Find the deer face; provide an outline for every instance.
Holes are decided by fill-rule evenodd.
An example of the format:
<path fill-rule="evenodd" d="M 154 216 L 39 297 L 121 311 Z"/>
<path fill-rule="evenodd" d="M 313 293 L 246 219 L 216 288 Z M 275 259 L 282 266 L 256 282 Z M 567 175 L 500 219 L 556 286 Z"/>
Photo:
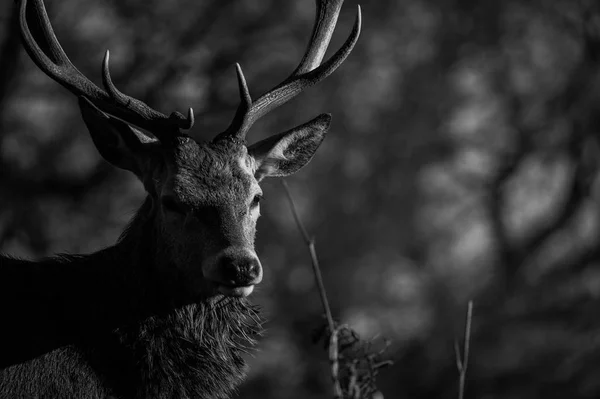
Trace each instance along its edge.
<path fill-rule="evenodd" d="M 254 163 L 245 146 L 229 141 L 225 141 L 201 145 L 189 138 L 179 138 L 174 149 L 165 154 L 166 169 L 161 170 L 160 177 L 149 184 L 155 188 L 160 210 L 156 216 L 156 222 L 171 260 L 185 277 L 191 291 L 202 287 L 204 291 L 215 291 L 228 295 L 249 295 L 262 278 L 262 268 L 254 249 L 254 239 L 262 192 L 254 173 Z"/>
<path fill-rule="evenodd" d="M 254 248 L 254 239 L 262 194 L 259 184 L 264 177 L 290 175 L 309 162 L 325 135 L 330 119 L 328 115 L 322 115 L 304 125 L 281 134 L 270 137 L 249 147 L 234 137 L 218 137 L 209 143 L 199 143 L 187 136 L 177 135 L 168 143 L 163 143 L 100 111 L 90 102 L 82 98 L 80 104 L 82 114 L 94 141 L 102 156 L 115 166 L 132 171 L 143 183 L 154 204 L 152 216 L 157 239 L 155 243 L 145 243 L 149 250 L 156 250 L 157 265 L 165 275 L 176 276 L 184 285 L 183 290 L 190 296 L 222 294 L 230 296 L 248 296 L 262 279 L 262 267 Z"/>

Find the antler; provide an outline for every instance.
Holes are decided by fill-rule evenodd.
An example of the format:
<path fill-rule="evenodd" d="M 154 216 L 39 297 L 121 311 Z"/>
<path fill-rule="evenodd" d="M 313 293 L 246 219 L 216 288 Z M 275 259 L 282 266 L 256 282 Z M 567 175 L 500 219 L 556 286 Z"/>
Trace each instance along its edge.
<path fill-rule="evenodd" d="M 107 49 L 102 66 L 103 84 L 107 91 L 103 90 L 93 83 L 74 66 L 62 48 L 55 35 L 42 0 L 33 0 L 29 11 L 35 13 L 36 24 L 32 27 L 37 37 L 41 36 L 42 42 L 38 42 L 30 30 L 27 20 L 27 0 L 21 0 L 19 19 L 20 30 L 24 46 L 30 57 L 41 70 L 57 82 L 77 96 L 83 96 L 89 99 L 101 110 L 126 122 L 149 131 L 161 140 L 172 138 L 171 133 L 178 133 L 180 129 L 190 129 L 194 122 L 193 109 L 189 108 L 187 118 L 178 112 L 173 112 L 169 117 L 153 109 L 143 102 L 120 92 L 112 82 L 109 70 L 109 53 Z"/>
<path fill-rule="evenodd" d="M 255 121 L 272 110 L 292 99 L 305 89 L 320 82 L 332 73 L 340 66 L 350 53 L 359 37 L 361 26 L 361 9 L 358 5 L 357 17 L 352 30 L 348 38 L 342 46 L 331 58 L 321 65 L 324 56 L 335 28 L 343 0 L 316 0 L 316 16 L 312 36 L 304 56 L 295 71 L 286 79 L 253 102 L 251 98 L 240 64 L 236 64 L 236 70 L 241 100 L 233 120 L 227 129 L 215 138 L 219 139 L 225 137 L 234 137 L 243 141 L 248 131 Z"/>

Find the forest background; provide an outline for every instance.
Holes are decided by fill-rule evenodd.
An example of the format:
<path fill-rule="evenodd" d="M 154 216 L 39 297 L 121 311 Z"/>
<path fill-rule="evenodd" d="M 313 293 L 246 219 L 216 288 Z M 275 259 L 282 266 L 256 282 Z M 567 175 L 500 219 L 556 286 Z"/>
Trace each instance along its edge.
<path fill-rule="evenodd" d="M 256 124 L 248 136 L 251 142 L 290 128 L 326 111 L 334 114 L 331 132 L 310 165 L 288 181 L 308 230 L 314 234 L 334 315 L 367 338 L 379 335 L 392 340 L 388 353 L 396 363 L 379 376 L 378 386 L 386 398 L 455 398 L 458 382 L 453 343 L 462 337 L 467 300 L 475 300 L 466 398 L 600 398 L 600 127 L 600 2 L 593 0 L 518 0 L 496 1 L 456 0 L 366 0 L 361 2 L 364 28 L 355 51 L 335 74 Z M 113 79 L 119 88 L 166 113 L 193 106 L 198 117 L 190 134 L 201 141 L 225 129 L 239 101 L 233 63 L 241 62 L 254 97 L 290 74 L 304 51 L 313 22 L 313 1 L 234 0 L 47 0 L 47 8 L 60 41 L 76 66 L 98 83 L 103 52 L 110 48 Z M 142 186 L 128 173 L 112 168 L 100 158 L 82 122 L 75 98 L 38 70 L 21 49 L 13 1 L 0 4 L 0 252 L 34 259 L 59 252 L 91 252 L 113 243 L 144 197 Z M 266 183 L 256 248 L 266 268 L 265 280 L 253 296 L 268 318 L 260 349 L 250 360 L 250 376 L 240 390 L 238 398 L 331 398 L 331 384 L 326 353 L 311 337 L 322 321 L 322 310 L 306 251 L 277 180 Z M 350 31 L 358 2 L 346 0 L 330 49 L 338 48 Z"/>

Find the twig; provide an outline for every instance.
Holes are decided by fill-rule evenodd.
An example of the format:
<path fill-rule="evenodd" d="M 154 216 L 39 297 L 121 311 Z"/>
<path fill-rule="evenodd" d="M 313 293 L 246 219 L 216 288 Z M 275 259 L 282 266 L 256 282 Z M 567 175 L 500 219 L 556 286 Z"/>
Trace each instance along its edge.
<path fill-rule="evenodd" d="M 471 333 L 471 328 L 473 305 L 473 301 L 469 301 L 468 306 L 465 327 L 464 344 L 462 357 L 461 357 L 458 340 L 455 340 L 454 344 L 457 368 L 459 372 L 459 390 L 458 399 L 464 399 L 464 393 L 466 377 L 468 366 L 470 345 Z"/>
<path fill-rule="evenodd" d="M 389 341 L 384 341 L 386 346 L 379 351 L 374 351 L 373 340 L 361 340 L 358 334 L 349 326 L 337 323 L 332 316 L 323 282 L 315 247 L 314 239 L 309 236 L 299 216 L 292 196 L 286 182 L 282 180 L 282 184 L 287 196 L 294 219 L 309 250 L 314 273 L 328 324 L 322 328 L 328 350 L 328 355 L 333 385 L 333 393 L 334 399 L 371 399 L 383 397 L 376 387 L 375 379 L 380 370 L 391 365 L 393 361 L 381 359 L 389 345 Z"/>
<path fill-rule="evenodd" d="M 329 359 L 331 363 L 332 375 L 334 382 L 334 397 L 342 399 L 343 395 L 338 376 L 339 371 L 338 350 L 338 330 L 334 322 L 328 301 L 321 273 L 315 246 L 314 238 L 310 238 L 300 218 L 288 186 L 285 180 L 281 178 L 281 183 L 286 194 L 294 219 L 309 250 L 313 270 L 324 310 L 326 315 L 328 326 L 331 333 L 329 345 Z"/>
<path fill-rule="evenodd" d="M 328 348 L 328 352 L 333 383 L 334 399 L 343 399 L 343 393 L 339 377 L 339 372 L 340 368 L 339 359 L 338 333 L 338 329 L 334 328 L 331 332 Z"/>
<path fill-rule="evenodd" d="M 329 328 L 332 333 L 335 329 L 335 326 L 326 293 L 316 252 L 314 238 L 310 238 L 300 218 L 292 196 L 286 181 L 281 178 L 281 182 L 287 196 L 294 219 L 310 252 L 312 266 L 323 306 L 326 316 Z"/>

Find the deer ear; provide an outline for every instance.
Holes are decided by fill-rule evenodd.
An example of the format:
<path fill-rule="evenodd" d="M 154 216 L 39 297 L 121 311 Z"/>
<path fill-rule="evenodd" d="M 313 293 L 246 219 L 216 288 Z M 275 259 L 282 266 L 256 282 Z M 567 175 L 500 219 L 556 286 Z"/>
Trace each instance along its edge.
<path fill-rule="evenodd" d="M 120 120 L 106 114 L 96 107 L 91 101 L 82 96 L 79 99 L 79 104 L 82 116 L 94 143 L 99 152 L 104 159 L 116 167 L 130 171 L 141 177 L 142 173 L 141 166 L 142 165 L 141 158 L 145 152 L 147 144 L 154 140 Z"/>
<path fill-rule="evenodd" d="M 323 140 L 330 126 L 331 116 L 328 114 L 322 114 L 312 120 L 289 131 L 276 135 L 270 137 L 254 144 L 248 148 L 248 152 L 254 159 L 256 163 L 255 177 L 259 181 L 265 177 L 277 177 L 290 175 L 296 172 L 310 161 Z"/>

